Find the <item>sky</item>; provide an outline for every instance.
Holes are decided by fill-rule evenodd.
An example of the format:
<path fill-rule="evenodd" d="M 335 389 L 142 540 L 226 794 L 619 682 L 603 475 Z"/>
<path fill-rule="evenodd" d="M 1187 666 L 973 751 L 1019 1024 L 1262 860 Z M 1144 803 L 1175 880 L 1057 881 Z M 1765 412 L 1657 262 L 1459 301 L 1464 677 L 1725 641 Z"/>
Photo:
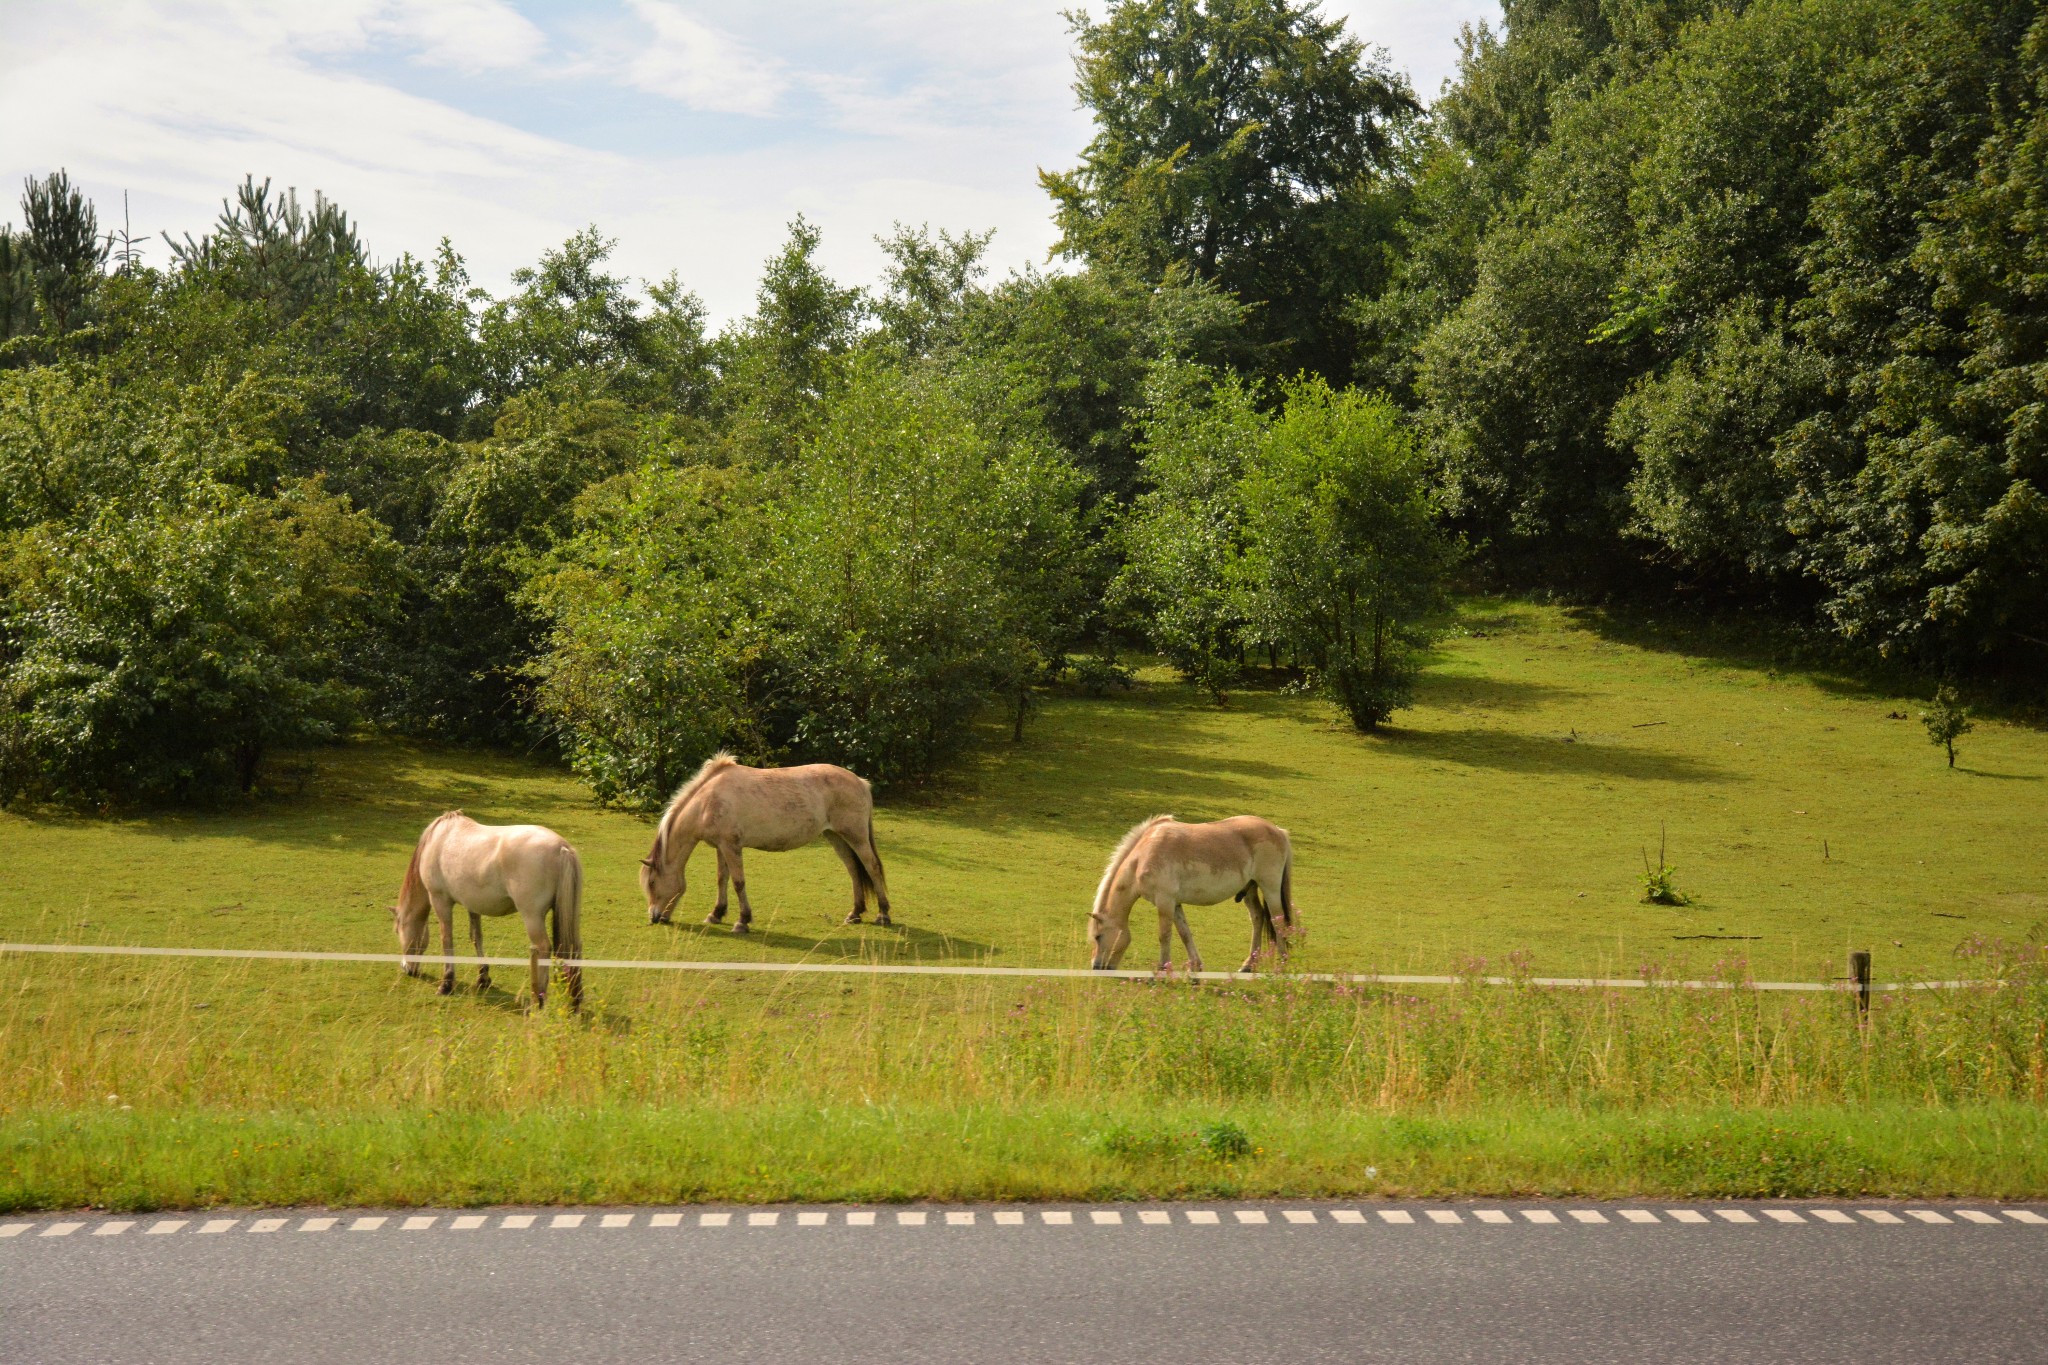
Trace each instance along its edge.
<path fill-rule="evenodd" d="M 448 237 L 480 286 L 503 293 L 511 271 L 590 223 L 617 241 L 615 267 L 635 280 L 677 275 L 720 323 L 749 312 L 763 262 L 800 213 L 823 231 L 822 263 L 843 282 L 872 283 L 884 259 L 873 239 L 897 224 L 996 231 L 989 258 L 997 274 L 1044 261 L 1055 236 L 1036 170 L 1071 167 L 1090 132 L 1072 93 L 1072 50 L 1060 0 L 788 0 L 772 5 L 644 0 L 0 0 L 0 186 L 64 167 L 97 203 L 103 226 L 120 227 L 123 202 L 151 265 L 169 258 L 158 233 L 203 233 L 245 174 L 337 200 L 375 257 L 428 256 Z M 1497 0 L 1325 0 L 1324 8 L 1405 73 L 1426 101 L 1453 70 L 1460 25 L 1498 17 Z M 20 221 L 8 192 L 0 221 Z"/>

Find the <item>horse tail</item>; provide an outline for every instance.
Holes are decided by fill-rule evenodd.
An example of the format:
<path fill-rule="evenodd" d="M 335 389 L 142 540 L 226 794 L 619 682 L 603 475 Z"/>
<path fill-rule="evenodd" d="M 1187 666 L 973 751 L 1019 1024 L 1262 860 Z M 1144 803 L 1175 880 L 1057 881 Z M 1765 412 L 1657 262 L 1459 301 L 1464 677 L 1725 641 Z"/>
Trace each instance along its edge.
<path fill-rule="evenodd" d="M 1285 849 L 1280 890 L 1280 899 L 1283 922 L 1291 929 L 1295 927 L 1296 919 L 1291 890 L 1291 878 L 1292 856 L 1291 840 L 1287 840 Z"/>
<path fill-rule="evenodd" d="M 559 960 L 570 992 L 572 1010 L 580 1012 L 582 1004 L 582 986 L 580 968 L 574 964 L 581 957 L 580 905 L 583 877 L 580 857 L 571 846 L 562 844 L 551 921 L 554 956 Z"/>
<path fill-rule="evenodd" d="M 875 838 L 872 805 L 871 801 L 867 822 L 867 842 L 869 851 L 874 860 L 876 871 L 884 877 L 886 876 Z M 862 877 L 875 892 L 879 903 L 887 894 L 876 883 L 875 878 L 868 877 L 863 866 Z"/>
<path fill-rule="evenodd" d="M 1107 903 L 1120 868 L 1143 835 L 1159 824 L 1175 818 L 1169 814 L 1161 814 L 1149 818 L 1130 829 L 1112 851 L 1092 905 L 1091 915 L 1101 915 Z"/>
<path fill-rule="evenodd" d="M 580 857 L 572 847 L 564 844 L 561 849 L 558 867 L 552 917 L 553 945 L 556 955 L 573 957 L 580 956 L 580 903 L 583 877 Z"/>

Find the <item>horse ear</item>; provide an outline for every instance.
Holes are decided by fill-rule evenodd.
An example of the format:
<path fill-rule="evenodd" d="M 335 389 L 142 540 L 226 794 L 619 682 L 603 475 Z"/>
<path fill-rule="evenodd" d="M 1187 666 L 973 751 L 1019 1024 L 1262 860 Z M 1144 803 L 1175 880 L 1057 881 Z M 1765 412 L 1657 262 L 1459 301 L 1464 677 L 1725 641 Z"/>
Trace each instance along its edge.
<path fill-rule="evenodd" d="M 652 870 L 656 869 L 656 865 L 654 861 L 651 857 L 645 857 L 640 860 L 642 865 Z"/>

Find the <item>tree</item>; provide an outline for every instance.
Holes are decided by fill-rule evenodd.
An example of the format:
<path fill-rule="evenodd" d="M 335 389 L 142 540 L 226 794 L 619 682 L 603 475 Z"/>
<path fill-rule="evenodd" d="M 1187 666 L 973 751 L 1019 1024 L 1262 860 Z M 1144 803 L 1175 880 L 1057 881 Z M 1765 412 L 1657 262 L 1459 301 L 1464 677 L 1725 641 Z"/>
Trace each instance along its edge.
<path fill-rule="evenodd" d="M 1394 202 L 1385 198 L 1396 140 L 1418 110 L 1402 79 L 1314 5 L 1283 0 L 1118 0 L 1099 23 L 1079 13 L 1071 17 L 1078 47 L 1076 92 L 1095 118 L 1096 132 L 1075 170 L 1040 174 L 1062 234 L 1057 250 L 1064 255 L 1126 270 L 1150 284 L 1178 278 L 1210 281 L 1252 308 L 1250 327 L 1271 368 L 1304 367 L 1348 376 L 1352 366 L 1344 301 L 1354 294 L 1378 292 Z"/>
<path fill-rule="evenodd" d="M 91 296 L 111 246 L 108 240 L 100 236 L 95 209 L 62 169 L 40 180 L 26 180 L 22 204 L 24 230 L 18 243 L 33 287 L 36 304 L 46 333 L 59 337 L 87 323 Z"/>
<path fill-rule="evenodd" d="M 787 242 L 769 261 L 757 293 L 755 315 L 721 339 L 730 439 L 745 456 L 776 462 L 792 460 L 820 414 L 836 362 L 853 347 L 868 306 L 861 289 L 838 286 L 817 263 L 820 231 L 800 216 L 791 223 Z"/>
<path fill-rule="evenodd" d="M 42 527 L 17 540 L 0 585 L 0 800 L 33 797 L 88 804 L 194 800 L 224 790 L 250 791 L 269 750 L 335 739 L 357 718 L 361 692 L 352 675 L 364 637 L 388 623 L 395 550 L 376 523 L 313 485 L 295 486 L 275 500 L 201 482 L 172 508 L 110 502 L 82 527 Z"/>
<path fill-rule="evenodd" d="M 1113 592 L 1125 617 L 1138 623 L 1149 642 L 1188 680 L 1222 703 L 1237 679 L 1250 621 L 1245 600 L 1233 583 L 1233 566 L 1242 546 L 1246 513 L 1240 485 L 1265 436 L 1266 420 L 1257 408 L 1255 392 L 1242 380 L 1184 363 L 1162 366 L 1153 376 L 1142 426 L 1142 473 L 1148 487 L 1137 498 L 1119 536 L 1126 562 Z"/>
<path fill-rule="evenodd" d="M 1948 767 L 1954 768 L 1956 759 L 1955 741 L 1974 728 L 1970 708 L 1962 703 L 1956 689 L 1952 685 L 1944 684 L 1936 690 L 1932 710 L 1921 715 L 1932 745 L 1946 749 Z"/>
<path fill-rule="evenodd" d="M 1240 485 L 1245 547 L 1233 573 L 1251 599 L 1254 631 L 1310 663 L 1316 683 L 1362 731 L 1373 731 L 1410 700 L 1420 650 L 1431 637 L 1431 620 L 1447 606 L 1446 577 L 1455 553 L 1435 524 L 1421 453 L 1397 409 L 1388 401 L 1352 390 L 1336 391 L 1317 378 L 1289 385 L 1283 410 L 1267 429 Z"/>

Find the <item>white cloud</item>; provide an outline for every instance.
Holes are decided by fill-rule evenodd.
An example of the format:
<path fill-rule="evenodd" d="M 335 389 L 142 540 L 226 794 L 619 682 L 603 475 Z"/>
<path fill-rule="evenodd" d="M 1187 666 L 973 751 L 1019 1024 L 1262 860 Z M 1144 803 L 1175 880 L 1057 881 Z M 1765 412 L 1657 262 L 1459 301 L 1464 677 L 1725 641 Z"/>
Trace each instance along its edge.
<path fill-rule="evenodd" d="M 393 39 L 410 49 L 420 62 L 470 73 L 515 69 L 535 63 L 546 50 L 546 39 L 538 28 L 503 0 L 390 0 L 365 24 L 368 33 Z"/>
<path fill-rule="evenodd" d="M 628 8 L 651 29 L 652 41 L 624 65 L 623 78 L 633 87 L 677 101 L 689 108 L 715 112 L 763 115 L 772 111 L 786 84 L 776 63 L 758 57 L 729 35 L 689 16 L 679 6 L 659 0 L 627 0 Z"/>

